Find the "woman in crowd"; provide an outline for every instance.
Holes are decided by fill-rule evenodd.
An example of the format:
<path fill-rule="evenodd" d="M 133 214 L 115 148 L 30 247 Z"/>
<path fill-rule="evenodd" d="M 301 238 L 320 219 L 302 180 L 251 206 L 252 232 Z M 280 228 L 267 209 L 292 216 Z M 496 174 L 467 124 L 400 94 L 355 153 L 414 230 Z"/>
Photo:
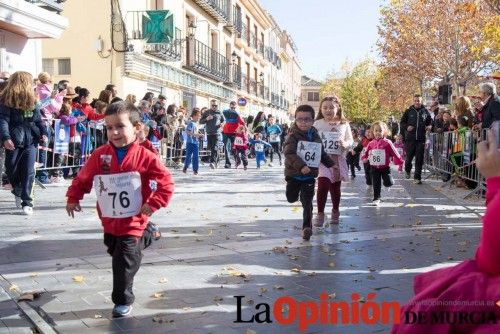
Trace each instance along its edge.
<path fill-rule="evenodd" d="M 6 87 L 0 94 L 0 136 L 3 146 L 6 150 L 6 156 L 5 160 L 7 176 L 13 188 L 12 192 L 15 197 L 16 206 L 21 209 L 24 214 L 29 215 L 33 214 L 33 204 L 32 191 L 35 175 L 35 162 L 38 143 L 47 142 L 47 130 L 42 121 L 40 109 L 48 105 L 58 91 L 53 91 L 52 96 L 38 104 L 33 85 L 33 76 L 27 72 L 19 71 L 10 76 Z"/>

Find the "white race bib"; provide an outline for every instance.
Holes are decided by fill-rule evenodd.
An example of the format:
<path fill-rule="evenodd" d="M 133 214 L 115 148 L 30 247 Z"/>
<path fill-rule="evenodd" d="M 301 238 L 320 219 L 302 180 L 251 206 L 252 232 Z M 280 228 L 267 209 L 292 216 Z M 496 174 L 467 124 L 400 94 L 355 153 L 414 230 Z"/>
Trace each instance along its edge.
<path fill-rule="evenodd" d="M 371 167 L 372 166 L 376 166 L 376 167 L 385 165 L 385 150 L 381 149 L 374 149 L 370 151 L 370 155 L 369 159 Z"/>
<path fill-rule="evenodd" d="M 105 175 L 96 175 L 94 178 L 94 185 L 100 210 L 103 217 L 110 218 L 125 218 L 134 216 L 138 214 L 142 206 L 141 177 L 138 172 L 128 172 L 124 173 Z"/>
<path fill-rule="evenodd" d="M 318 168 L 320 164 L 321 158 L 321 154 L 322 144 L 320 143 L 303 141 L 299 141 L 297 148 L 297 155 L 305 162 L 308 167 Z"/>
<path fill-rule="evenodd" d="M 402 157 L 404 152 L 403 148 L 399 147 L 395 149 L 397 150 L 397 151 L 400 156 L 401 157 Z"/>
<path fill-rule="evenodd" d="M 269 140 L 271 143 L 275 143 L 280 142 L 280 135 L 278 134 L 270 134 L 269 136 Z"/>
<path fill-rule="evenodd" d="M 236 146 L 244 146 L 244 142 L 243 138 L 239 137 L 235 137 L 234 144 Z"/>
<path fill-rule="evenodd" d="M 264 152 L 264 144 L 260 143 L 256 143 L 255 146 L 255 151 L 258 152 Z"/>
<path fill-rule="evenodd" d="M 338 132 L 325 131 L 320 133 L 322 143 L 326 153 L 336 155 L 340 155 L 341 153 L 340 141 L 339 138 L 340 136 Z"/>

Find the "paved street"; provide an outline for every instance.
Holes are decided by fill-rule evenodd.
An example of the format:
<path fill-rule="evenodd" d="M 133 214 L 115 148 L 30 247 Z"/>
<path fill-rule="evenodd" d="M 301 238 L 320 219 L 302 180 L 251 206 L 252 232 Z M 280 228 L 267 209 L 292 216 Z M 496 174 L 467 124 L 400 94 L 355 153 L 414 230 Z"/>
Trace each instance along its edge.
<path fill-rule="evenodd" d="M 417 186 L 400 178 L 391 190 L 382 194 L 385 200 L 379 209 L 366 204 L 370 198 L 361 173 L 353 182 L 343 184 L 340 225 L 314 232 L 311 242 L 303 242 L 299 235 L 302 214 L 299 203 L 289 204 L 285 200 L 283 171 L 276 167 L 262 170 L 212 171 L 204 167 L 197 178 L 174 171 L 177 187 L 175 197 L 169 208 L 155 214 L 152 220 L 161 226 L 163 238 L 144 253 L 143 264 L 136 278 L 134 288 L 136 296 L 132 318 L 111 319 L 111 258 L 105 253 L 100 225 L 95 214 L 95 197 L 92 193 L 82 204 L 84 211 L 74 220 L 68 218 L 64 210 L 64 196 L 67 185 L 36 189 L 37 207 L 34 215 L 28 219 L 13 210 L 14 200 L 6 190 L 0 190 L 1 229 L 0 234 L 0 332 L 31 332 L 32 324 L 11 299 L 29 291 L 44 292 L 31 303 L 20 302 L 20 306 L 48 332 L 52 329 L 60 333 L 299 333 L 298 324 L 283 326 L 277 323 L 234 323 L 237 316 L 235 295 L 244 296 L 242 318 L 248 321 L 259 303 L 273 304 L 278 297 L 287 295 L 299 300 L 319 300 L 322 292 L 328 293 L 331 301 L 351 300 L 352 292 L 359 292 L 365 299 L 369 292 L 376 292 L 376 301 L 407 301 L 411 294 L 414 274 L 442 265 L 448 265 L 473 256 L 480 232 L 479 216 L 484 211 L 482 207 L 459 205 L 427 185 Z M 389 325 L 324 325 L 316 324 L 308 327 L 305 333 L 388 333 Z"/>

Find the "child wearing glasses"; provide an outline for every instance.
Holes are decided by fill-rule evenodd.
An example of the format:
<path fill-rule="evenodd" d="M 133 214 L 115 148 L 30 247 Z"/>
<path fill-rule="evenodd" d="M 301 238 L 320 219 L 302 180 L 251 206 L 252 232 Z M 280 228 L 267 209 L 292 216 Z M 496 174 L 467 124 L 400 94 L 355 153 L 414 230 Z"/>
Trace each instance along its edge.
<path fill-rule="evenodd" d="M 295 116 L 295 121 L 291 127 L 287 138 L 284 145 L 285 165 L 286 195 L 288 203 L 293 203 L 300 199 L 303 209 L 303 219 L 302 238 L 308 242 L 312 234 L 312 227 L 313 201 L 315 186 L 315 181 L 318 175 L 318 170 L 321 162 L 328 168 L 334 167 L 334 162 L 323 149 L 322 142 L 317 130 L 313 126 L 315 114 L 314 108 L 309 105 L 301 105 L 296 109 Z"/>

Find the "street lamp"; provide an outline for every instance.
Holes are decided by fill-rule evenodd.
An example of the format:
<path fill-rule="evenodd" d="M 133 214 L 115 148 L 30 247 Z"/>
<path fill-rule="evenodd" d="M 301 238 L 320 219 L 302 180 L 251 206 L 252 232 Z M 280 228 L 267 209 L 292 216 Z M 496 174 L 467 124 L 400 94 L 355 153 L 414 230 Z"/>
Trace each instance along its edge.
<path fill-rule="evenodd" d="M 260 82 L 262 84 L 264 80 L 264 74 L 262 71 L 259 76 Z"/>
<path fill-rule="evenodd" d="M 197 27 L 193 19 L 189 24 L 188 27 L 188 38 L 191 38 L 195 36 L 195 32 Z"/>
<path fill-rule="evenodd" d="M 236 64 L 238 56 L 237 55 L 235 51 L 233 51 L 231 55 L 232 64 L 234 64 L 232 65 Z"/>

